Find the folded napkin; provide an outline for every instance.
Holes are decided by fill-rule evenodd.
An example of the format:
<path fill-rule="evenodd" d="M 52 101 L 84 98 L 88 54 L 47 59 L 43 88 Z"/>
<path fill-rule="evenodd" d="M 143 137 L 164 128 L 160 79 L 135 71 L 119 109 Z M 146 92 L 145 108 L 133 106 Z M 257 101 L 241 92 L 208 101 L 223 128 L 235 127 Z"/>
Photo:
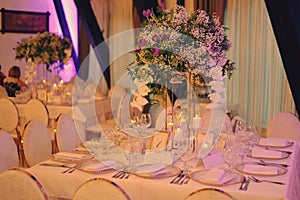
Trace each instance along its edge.
<path fill-rule="evenodd" d="M 164 175 L 171 173 L 170 172 L 169 168 L 165 167 L 164 168 L 154 171 L 153 170 L 150 174 L 152 178 L 153 177 Z"/>
<path fill-rule="evenodd" d="M 274 166 L 254 165 L 256 164 L 246 164 L 244 167 L 243 171 L 246 172 L 255 174 L 264 175 L 277 175 L 278 173 L 278 168 Z"/>
<path fill-rule="evenodd" d="M 212 168 L 214 169 L 209 170 L 202 178 L 201 180 L 206 183 L 215 184 L 222 184 L 227 183 L 235 178 L 236 177 L 229 175 L 231 174 L 226 174 L 226 172 L 222 169 L 216 168 Z"/>
<path fill-rule="evenodd" d="M 149 173 L 156 172 L 160 173 L 158 172 L 167 166 L 166 165 L 161 163 L 157 163 L 159 164 L 144 164 L 137 167 L 135 171 L 137 173 Z"/>
<path fill-rule="evenodd" d="M 111 167 L 99 162 L 100 163 L 95 163 L 87 165 L 82 167 L 83 170 L 90 171 L 99 171 L 104 170 L 112 168 Z"/>
<path fill-rule="evenodd" d="M 283 147 L 287 145 L 288 143 L 289 142 L 283 139 L 277 138 L 261 138 L 259 142 L 259 145 L 266 146 L 274 146 Z"/>
<path fill-rule="evenodd" d="M 103 163 L 93 163 L 95 164 L 90 164 L 83 167 L 82 168 L 83 170 L 92 171 L 98 171 L 104 169 L 108 168 L 106 167 L 108 166 L 101 164 Z"/>
<path fill-rule="evenodd" d="M 87 155 L 83 154 L 79 154 L 68 152 L 59 152 L 55 154 L 55 158 L 60 159 L 82 159 L 87 158 Z"/>
<path fill-rule="evenodd" d="M 252 157 L 271 158 L 282 158 L 282 152 L 276 151 L 268 150 L 258 147 L 253 147 L 252 150 L 252 154 L 251 152 Z"/>

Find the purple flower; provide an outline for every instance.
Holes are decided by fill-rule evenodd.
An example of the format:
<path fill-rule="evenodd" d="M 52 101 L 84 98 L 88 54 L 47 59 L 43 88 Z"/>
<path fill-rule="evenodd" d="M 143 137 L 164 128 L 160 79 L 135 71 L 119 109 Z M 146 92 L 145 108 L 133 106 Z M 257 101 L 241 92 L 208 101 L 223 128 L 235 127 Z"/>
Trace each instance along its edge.
<path fill-rule="evenodd" d="M 160 52 L 160 49 L 157 47 L 156 46 L 153 50 L 153 55 L 155 56 L 159 56 Z"/>
<path fill-rule="evenodd" d="M 148 9 L 147 10 L 147 14 L 149 17 L 152 13 L 152 10 Z"/>
<path fill-rule="evenodd" d="M 165 7 L 164 3 L 162 1 L 160 4 L 159 2 L 159 7 L 162 9 L 166 8 Z"/>
<path fill-rule="evenodd" d="M 141 47 L 145 46 L 147 42 L 146 41 L 143 37 L 139 42 L 139 46 Z"/>
<path fill-rule="evenodd" d="M 135 50 L 136 53 L 140 52 L 141 48 L 140 47 L 136 47 Z"/>
<path fill-rule="evenodd" d="M 158 41 L 158 36 L 156 35 L 155 34 L 152 38 L 153 41 L 156 42 Z"/>
<path fill-rule="evenodd" d="M 152 13 L 153 12 L 149 9 L 145 10 L 143 10 L 143 16 L 147 17 L 151 15 Z"/>
<path fill-rule="evenodd" d="M 164 40 L 168 39 L 168 35 L 164 34 L 163 34 L 161 38 L 163 40 Z"/>

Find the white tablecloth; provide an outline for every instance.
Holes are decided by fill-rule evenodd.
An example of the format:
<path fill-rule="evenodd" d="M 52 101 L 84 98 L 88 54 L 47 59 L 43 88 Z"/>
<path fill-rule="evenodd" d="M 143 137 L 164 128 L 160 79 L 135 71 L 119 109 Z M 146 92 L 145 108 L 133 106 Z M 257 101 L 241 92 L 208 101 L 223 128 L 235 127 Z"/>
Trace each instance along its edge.
<path fill-rule="evenodd" d="M 112 178 L 116 171 L 104 174 L 92 174 L 76 170 L 72 173 L 60 173 L 66 169 L 36 165 L 28 169 L 28 170 L 36 175 L 44 185 L 50 196 L 66 198 L 72 198 L 77 188 L 83 183 L 93 177 L 102 177 L 110 179 L 120 185 L 127 190 L 134 200 L 163 200 L 167 199 L 178 200 L 183 200 L 188 194 L 201 188 L 211 187 L 190 180 L 188 184 L 178 185 L 170 184 L 170 181 L 174 178 L 158 179 L 160 180 L 150 179 L 145 179 L 132 175 L 127 179 L 120 179 Z M 267 183 L 255 183 L 251 182 L 247 191 L 238 190 L 239 185 L 234 185 L 222 187 L 221 189 L 229 193 L 237 199 L 240 200 L 256 200 L 260 199 L 265 200 L 281 200 L 285 199 L 292 200 L 296 200 L 300 199 L 300 158 L 299 142 L 295 142 L 293 146 L 285 148 L 283 149 L 293 151 L 293 154 L 288 158 L 276 161 L 275 162 L 290 164 L 287 174 L 271 177 L 263 177 L 271 180 L 285 182 L 287 185 L 279 185 Z"/>

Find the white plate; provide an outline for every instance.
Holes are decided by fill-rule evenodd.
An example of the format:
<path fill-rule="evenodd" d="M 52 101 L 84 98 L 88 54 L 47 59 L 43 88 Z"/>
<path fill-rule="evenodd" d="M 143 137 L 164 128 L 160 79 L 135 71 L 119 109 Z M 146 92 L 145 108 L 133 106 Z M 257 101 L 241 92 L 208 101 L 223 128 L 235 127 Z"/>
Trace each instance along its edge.
<path fill-rule="evenodd" d="M 267 176 L 275 176 L 282 175 L 286 173 L 287 173 L 287 168 L 282 166 L 272 165 L 259 165 L 251 163 L 242 163 L 237 165 L 236 166 L 236 170 L 244 174 L 252 175 Z M 245 169 L 245 165 L 253 165 L 253 171 Z M 267 169 L 262 169 L 265 167 Z M 275 169 L 276 171 L 273 170 Z"/>

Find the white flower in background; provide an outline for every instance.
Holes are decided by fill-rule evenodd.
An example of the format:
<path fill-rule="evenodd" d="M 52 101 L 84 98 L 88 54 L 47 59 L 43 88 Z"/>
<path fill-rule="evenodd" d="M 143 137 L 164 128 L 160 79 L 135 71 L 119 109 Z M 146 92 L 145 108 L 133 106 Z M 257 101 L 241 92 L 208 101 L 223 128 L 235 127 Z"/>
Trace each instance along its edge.
<path fill-rule="evenodd" d="M 136 107 L 137 109 L 141 111 L 143 110 L 143 106 L 144 106 L 150 102 L 144 97 L 147 96 L 150 91 L 150 90 L 147 85 L 143 85 L 136 90 L 137 91 L 132 90 L 133 99 L 131 103 L 130 103 L 132 107 Z"/>

